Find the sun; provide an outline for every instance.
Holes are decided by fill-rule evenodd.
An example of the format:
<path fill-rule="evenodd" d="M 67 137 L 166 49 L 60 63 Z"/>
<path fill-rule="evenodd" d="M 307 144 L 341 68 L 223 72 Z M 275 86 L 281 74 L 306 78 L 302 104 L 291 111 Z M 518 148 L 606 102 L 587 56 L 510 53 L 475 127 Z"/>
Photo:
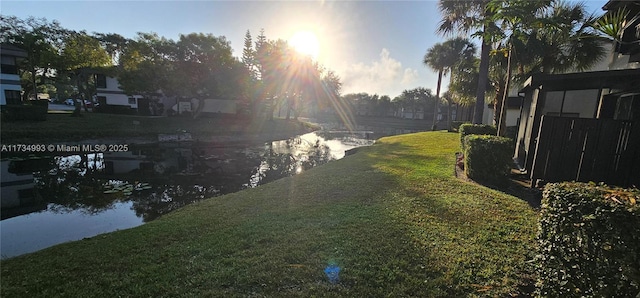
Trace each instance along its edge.
<path fill-rule="evenodd" d="M 319 52 L 319 44 L 318 40 L 316 36 L 313 32 L 307 31 L 298 31 L 292 35 L 288 42 L 295 50 L 305 55 L 310 56 L 313 60 L 317 59 Z"/>

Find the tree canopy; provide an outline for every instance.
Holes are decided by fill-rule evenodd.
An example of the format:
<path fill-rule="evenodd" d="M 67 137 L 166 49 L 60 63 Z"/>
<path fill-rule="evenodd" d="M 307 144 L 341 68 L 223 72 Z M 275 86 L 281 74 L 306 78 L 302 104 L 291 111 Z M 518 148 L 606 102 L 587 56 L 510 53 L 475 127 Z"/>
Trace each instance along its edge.
<path fill-rule="evenodd" d="M 12 44 L 24 49 L 29 53 L 20 76 L 27 78 L 22 82 L 26 95 L 37 93 L 38 78 L 41 85 L 47 80 L 55 81 L 59 92 L 64 91 L 60 96 L 89 99 L 95 94 L 95 74 L 102 74 L 117 77 L 121 88 L 127 95 L 139 95 L 151 99 L 157 99 L 160 95 L 189 100 L 196 99 L 201 102 L 208 98 L 236 99 L 245 102 L 255 110 L 262 110 L 263 105 L 268 107 L 267 116 L 278 106 L 286 109 L 297 117 L 302 111 L 313 112 L 321 108 L 338 107 L 341 85 L 340 79 L 335 73 L 296 51 L 285 40 L 268 40 L 263 29 L 257 37 L 254 45 L 250 31 L 246 31 L 242 59 L 236 58 L 226 37 L 203 33 L 192 33 L 180 35 L 178 40 L 171 40 L 154 33 L 139 33 L 131 39 L 112 33 L 74 31 L 65 29 L 56 21 L 50 22 L 45 19 L 29 18 L 25 20 L 10 16 L 0 16 L 0 42 Z"/>
<path fill-rule="evenodd" d="M 496 92 L 495 105 L 499 105 L 507 96 L 510 81 L 514 79 L 519 83 L 534 73 L 560 73 L 570 71 L 581 71 L 591 67 L 606 54 L 605 44 L 594 28 L 597 17 L 586 13 L 584 4 L 569 3 L 557 0 L 439 0 L 439 6 L 442 16 L 437 32 L 448 34 L 457 33 L 479 38 L 483 40 L 479 64 L 476 71 L 469 64 L 459 69 L 460 75 L 452 77 L 450 89 L 452 97 L 461 102 L 469 103 L 471 89 L 469 84 L 475 84 L 475 110 L 474 123 L 481 123 L 486 86 L 493 85 Z M 503 114 L 499 106 L 497 113 Z M 498 59 L 501 55 L 506 59 Z M 444 56 L 437 59 L 443 60 Z"/>

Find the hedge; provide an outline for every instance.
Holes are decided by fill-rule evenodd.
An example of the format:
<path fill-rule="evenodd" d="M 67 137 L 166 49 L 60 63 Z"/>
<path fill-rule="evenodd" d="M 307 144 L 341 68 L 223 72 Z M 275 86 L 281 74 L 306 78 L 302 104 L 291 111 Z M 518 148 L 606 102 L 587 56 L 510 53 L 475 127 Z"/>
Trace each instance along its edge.
<path fill-rule="evenodd" d="M 504 183 L 509 176 L 511 168 L 513 162 L 512 158 L 514 150 L 512 140 L 507 138 L 488 135 L 469 135 L 464 138 L 463 144 L 464 152 L 464 171 L 468 178 L 481 182 L 500 184 Z"/>
<path fill-rule="evenodd" d="M 97 112 L 101 113 L 118 114 L 131 115 L 135 115 L 137 114 L 137 110 L 130 107 L 131 106 L 125 105 L 110 105 L 106 104 L 104 105 L 100 104 L 95 110 Z"/>
<path fill-rule="evenodd" d="M 450 126 L 451 131 L 454 131 L 459 132 L 460 128 L 461 125 L 465 124 L 469 124 L 471 122 L 465 121 L 451 121 L 451 128 Z"/>
<path fill-rule="evenodd" d="M 34 104 L 12 105 L 6 105 L 1 107 L 2 119 L 4 121 L 45 121 L 47 116 L 48 110 L 48 106 L 49 105 L 34 101 Z"/>
<path fill-rule="evenodd" d="M 467 135 L 497 135 L 497 131 L 495 126 L 490 125 L 486 125 L 472 124 L 467 123 L 460 125 L 459 129 L 460 139 L 463 152 L 465 150 L 464 139 Z"/>
<path fill-rule="evenodd" d="M 640 196 L 638 189 L 611 188 L 601 185 L 565 182 L 546 185 L 543 195 L 541 215 L 539 226 L 538 239 L 539 248 L 536 265 L 539 276 L 537 286 L 537 294 L 541 296 L 560 297 L 640 297 L 640 210 L 638 203 Z"/>

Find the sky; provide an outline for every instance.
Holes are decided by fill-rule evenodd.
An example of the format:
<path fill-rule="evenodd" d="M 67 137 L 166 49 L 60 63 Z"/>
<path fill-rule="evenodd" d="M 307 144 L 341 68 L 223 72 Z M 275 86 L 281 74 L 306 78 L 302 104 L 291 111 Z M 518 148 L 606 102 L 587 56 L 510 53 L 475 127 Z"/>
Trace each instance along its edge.
<path fill-rule="evenodd" d="M 216 36 L 223 36 L 230 41 L 235 56 L 241 57 L 245 34 L 248 29 L 254 39 L 263 28 L 267 38 L 289 40 L 296 32 L 305 31 L 315 33 L 319 46 L 317 60 L 325 67 L 336 72 L 343 83 L 342 94 L 364 92 L 371 94 L 388 95 L 392 98 L 399 95 L 403 90 L 424 87 L 436 91 L 437 73 L 422 64 L 423 58 L 427 50 L 436 43 L 445 41 L 448 37 L 437 34 L 436 30 L 441 17 L 436 0 L 412 1 L 216 1 L 209 0 L 193 1 L 59 1 L 1 0 L 0 5 L 0 14 L 26 18 L 30 16 L 59 21 L 64 28 L 92 33 L 116 33 L 128 38 L 134 38 L 138 32 L 154 32 L 169 39 L 177 40 L 181 34 L 198 33 L 210 33 Z M 589 12 L 601 13 L 606 0 L 583 0 Z"/>

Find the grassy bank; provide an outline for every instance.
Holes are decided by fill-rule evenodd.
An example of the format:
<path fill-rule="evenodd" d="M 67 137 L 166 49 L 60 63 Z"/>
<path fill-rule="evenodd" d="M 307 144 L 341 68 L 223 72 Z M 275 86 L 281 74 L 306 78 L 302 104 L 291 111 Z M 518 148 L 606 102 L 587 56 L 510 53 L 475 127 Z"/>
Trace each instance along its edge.
<path fill-rule="evenodd" d="M 458 149 L 459 135 L 443 132 L 429 132 L 384 138 L 372 147 L 363 148 L 356 154 L 300 174 L 256 188 L 195 203 L 146 225 L 57 246 L 32 254 L 1 261 L 1 297 L 97 296 L 186 297 L 213 296 L 341 296 L 364 297 L 391 296 L 504 296 L 515 293 L 533 244 L 537 215 L 527 204 L 517 198 L 453 178 L 454 152 Z M 323 271 L 330 263 L 340 266 L 340 283 L 330 284 Z"/>
<path fill-rule="evenodd" d="M 267 121 L 263 119 L 245 120 L 240 120 L 232 118 L 201 118 L 195 119 L 180 117 L 147 117 L 94 113 L 83 113 L 81 117 L 72 117 L 68 114 L 49 113 L 46 121 L 38 122 L 19 121 L 15 122 L 5 122 L 1 123 L 0 138 L 3 144 L 35 144 L 103 138 L 131 138 L 144 137 L 156 139 L 158 134 L 171 134 L 180 131 L 190 132 L 195 138 L 208 138 L 214 136 L 248 136 L 257 135 L 268 136 L 276 133 L 291 136 L 314 129 L 300 122 L 278 119 Z"/>

